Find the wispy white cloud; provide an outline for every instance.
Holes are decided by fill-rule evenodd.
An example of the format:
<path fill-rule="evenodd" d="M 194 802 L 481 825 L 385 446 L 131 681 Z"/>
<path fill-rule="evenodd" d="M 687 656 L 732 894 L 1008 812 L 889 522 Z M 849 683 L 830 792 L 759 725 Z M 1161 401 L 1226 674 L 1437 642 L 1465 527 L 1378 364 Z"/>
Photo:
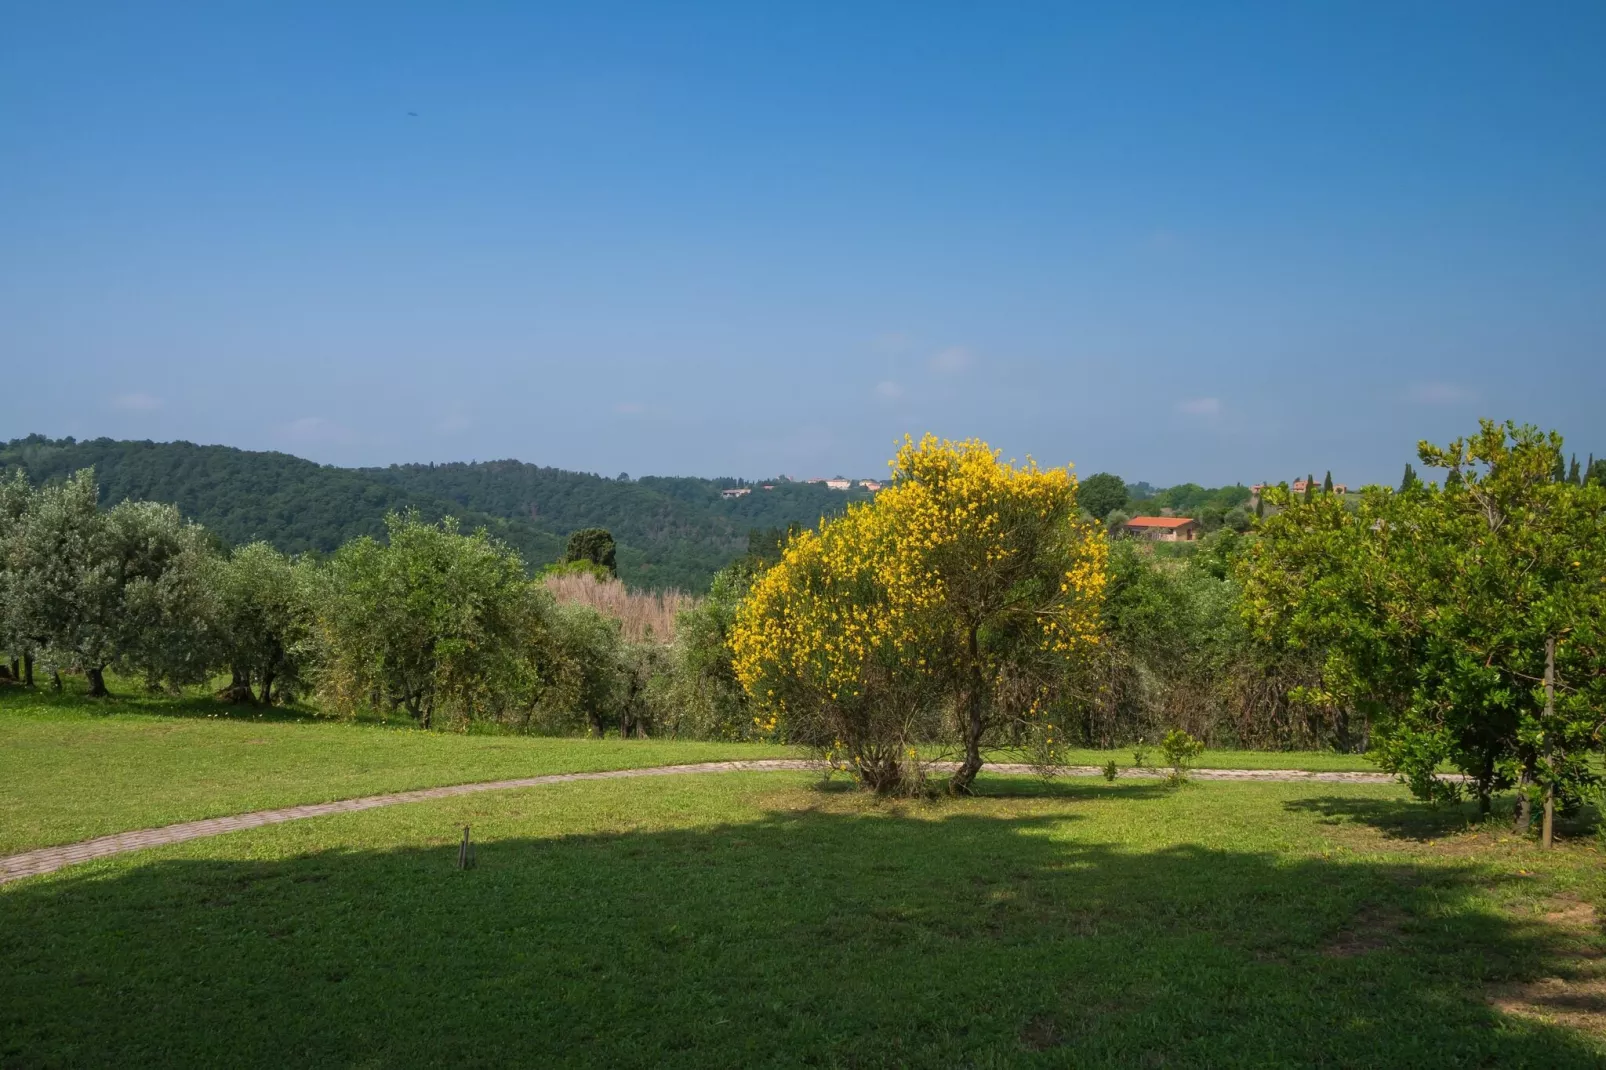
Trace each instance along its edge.
<path fill-rule="evenodd" d="M 933 355 L 930 361 L 931 370 L 944 374 L 956 374 L 968 368 L 973 362 L 973 353 L 965 346 L 953 346 L 944 349 Z"/>
<path fill-rule="evenodd" d="M 1452 382 L 1440 381 L 1428 381 L 1415 384 L 1405 393 L 1405 400 L 1414 404 L 1430 406 L 1450 406 L 1466 404 L 1477 400 L 1478 395 L 1471 389 Z"/>
<path fill-rule="evenodd" d="M 165 405 L 163 399 L 145 392 L 132 392 L 114 397 L 111 402 L 114 408 L 127 411 L 151 411 L 159 409 Z"/>
<path fill-rule="evenodd" d="M 879 382 L 873 389 L 875 396 L 886 401 L 897 400 L 903 396 L 904 390 L 901 384 L 890 380 Z"/>
<path fill-rule="evenodd" d="M 1200 416 L 1213 417 L 1219 415 L 1222 409 L 1222 404 L 1219 398 L 1213 397 L 1198 397 L 1181 400 L 1176 405 L 1177 411 L 1186 414 Z"/>
<path fill-rule="evenodd" d="M 294 441 L 302 443 L 317 443 L 350 444 L 356 441 L 358 437 L 355 431 L 340 423 L 318 416 L 305 416 L 292 421 L 282 429 L 285 436 Z"/>
<path fill-rule="evenodd" d="M 646 407 L 643 403 L 636 401 L 624 401 L 617 403 L 614 407 L 614 411 L 619 414 L 633 416 L 642 414 L 646 411 Z"/>

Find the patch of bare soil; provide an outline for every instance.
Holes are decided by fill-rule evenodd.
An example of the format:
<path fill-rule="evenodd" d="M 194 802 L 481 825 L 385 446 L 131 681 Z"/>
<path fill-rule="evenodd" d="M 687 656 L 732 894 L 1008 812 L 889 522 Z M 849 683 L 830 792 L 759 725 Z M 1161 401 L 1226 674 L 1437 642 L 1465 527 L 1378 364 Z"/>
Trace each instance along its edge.
<path fill-rule="evenodd" d="M 1489 992 L 1489 1003 L 1501 1012 L 1561 1025 L 1606 1036 L 1606 963 L 1603 959 L 1597 936 L 1600 930 L 1599 914 L 1592 904 L 1565 894 L 1542 899 L 1537 905 L 1537 918 L 1546 925 L 1553 927 L 1578 948 L 1577 957 L 1555 976 L 1497 986 Z"/>
<path fill-rule="evenodd" d="M 1399 934 L 1405 915 L 1395 907 L 1368 904 L 1361 908 L 1347 926 L 1321 949 L 1323 955 L 1338 958 L 1354 957 L 1391 946 Z"/>
<path fill-rule="evenodd" d="M 1500 986 L 1490 993 L 1490 1003 L 1501 1012 L 1563 1025 L 1597 1034 L 1606 1034 L 1606 977 L 1591 969 L 1586 975 L 1570 977 L 1548 977 L 1535 981 Z"/>
<path fill-rule="evenodd" d="M 1553 896 L 1543 902 L 1542 919 L 1548 923 L 1571 928 L 1594 929 L 1598 924 L 1598 917 L 1596 909 L 1592 904 L 1567 896 Z"/>

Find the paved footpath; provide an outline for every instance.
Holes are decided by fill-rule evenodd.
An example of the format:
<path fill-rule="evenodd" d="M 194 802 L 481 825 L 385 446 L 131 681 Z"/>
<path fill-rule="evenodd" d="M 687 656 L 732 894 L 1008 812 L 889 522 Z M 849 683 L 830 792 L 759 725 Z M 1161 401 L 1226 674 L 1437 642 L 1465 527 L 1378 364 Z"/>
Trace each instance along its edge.
<path fill-rule="evenodd" d="M 733 761 L 549 775 L 430 788 L 218 817 L 105 836 L 72 844 L 39 849 L 0 858 L 0 883 L 56 871 L 72 864 L 121 853 L 301 819 L 489 791 L 527 788 L 565 782 L 724 772 L 820 770 L 815 761 L 776 759 L 772 760 Z M 1387 784 L 1395 779 L 1388 774 L 1364 772 L 1315 772 L 1290 770 L 1196 769 L 1189 775 L 1198 780 L 1216 780 Z M 1031 767 L 1021 764 L 989 763 L 987 772 L 1013 774 L 1032 773 Z M 1103 770 L 1093 766 L 1074 766 L 1061 771 L 1066 776 L 1099 776 Z M 1159 770 L 1122 769 L 1121 776 L 1155 778 L 1166 775 Z"/>

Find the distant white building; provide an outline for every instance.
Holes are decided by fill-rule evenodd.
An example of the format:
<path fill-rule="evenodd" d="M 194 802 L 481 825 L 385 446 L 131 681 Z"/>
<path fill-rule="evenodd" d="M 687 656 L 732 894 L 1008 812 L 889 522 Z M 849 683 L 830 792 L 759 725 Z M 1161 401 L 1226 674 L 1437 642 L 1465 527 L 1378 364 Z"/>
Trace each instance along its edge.
<path fill-rule="evenodd" d="M 722 490 L 722 498 L 729 500 L 733 500 L 747 495 L 751 493 L 750 488 L 741 487 L 739 488 L 730 488 Z"/>
<path fill-rule="evenodd" d="M 824 481 L 829 489 L 847 491 L 852 485 L 852 481 L 846 478 L 836 477 L 838 478 L 827 479 Z"/>
<path fill-rule="evenodd" d="M 867 491 L 874 493 L 882 489 L 882 485 L 878 481 L 866 479 L 860 481 L 860 486 Z"/>

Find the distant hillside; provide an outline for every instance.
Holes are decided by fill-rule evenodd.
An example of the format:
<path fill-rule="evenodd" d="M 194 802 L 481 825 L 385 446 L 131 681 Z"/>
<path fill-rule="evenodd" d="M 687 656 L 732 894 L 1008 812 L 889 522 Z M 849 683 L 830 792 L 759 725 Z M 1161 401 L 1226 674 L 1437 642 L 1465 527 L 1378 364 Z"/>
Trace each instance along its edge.
<path fill-rule="evenodd" d="M 386 512 L 413 507 L 430 520 L 453 514 L 468 528 L 484 527 L 519 550 L 532 567 L 559 559 L 568 534 L 579 527 L 602 526 L 616 534 L 620 572 L 628 584 L 702 591 L 715 571 L 746 551 L 750 529 L 784 528 L 794 522 L 810 526 L 867 493 L 857 489 L 844 494 L 817 484 L 782 483 L 729 502 L 719 493 L 739 481 L 668 477 L 623 481 L 511 461 L 355 469 L 326 466 L 289 455 L 187 443 L 51 440 L 37 435 L 0 445 L 0 470 L 19 466 L 36 482 L 57 480 L 80 468 L 94 466 L 106 503 L 129 499 L 171 502 L 231 545 L 263 538 L 286 552 L 331 551 L 353 536 L 381 534 Z"/>

